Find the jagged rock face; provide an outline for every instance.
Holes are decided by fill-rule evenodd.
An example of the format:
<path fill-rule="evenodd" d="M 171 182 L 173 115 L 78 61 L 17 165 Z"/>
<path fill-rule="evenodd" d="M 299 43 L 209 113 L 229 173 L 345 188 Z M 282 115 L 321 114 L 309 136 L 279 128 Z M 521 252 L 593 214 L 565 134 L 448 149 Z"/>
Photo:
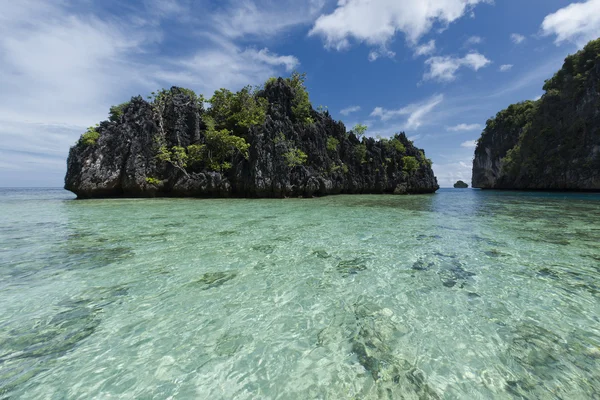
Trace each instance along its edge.
<path fill-rule="evenodd" d="M 477 188 L 499 188 L 498 180 L 502 177 L 503 159 L 509 150 L 515 147 L 518 143 L 524 127 L 529 117 L 528 116 L 534 106 L 534 102 L 525 102 L 512 105 L 508 108 L 498 113 L 494 119 L 488 121 L 485 129 L 477 144 L 473 164 L 472 187 Z"/>
<path fill-rule="evenodd" d="M 231 158 L 232 168 L 221 173 L 198 167 L 183 171 L 157 158 L 157 142 L 161 141 L 168 146 L 186 146 L 203 143 L 205 127 L 201 117 L 205 110 L 177 88 L 172 88 L 170 102 L 159 116 L 153 105 L 138 97 L 133 99 L 118 122 L 103 121 L 97 129 L 100 134 L 95 145 L 85 146 L 78 144 L 70 149 L 65 187 L 82 198 L 130 196 L 137 197 L 169 196 L 204 197 L 263 197 L 316 196 L 345 193 L 434 193 L 439 187 L 435 177 L 421 150 L 414 147 L 403 133 L 398 138 L 407 149 L 402 154 L 387 143 L 368 138 L 361 142 L 352 134 L 348 134 L 343 123 L 334 121 L 329 114 L 311 110 L 312 124 L 301 123 L 294 120 L 292 110 L 293 89 L 281 78 L 259 94 L 270 102 L 264 124 L 248 128 L 245 138 L 250 145 L 248 159 L 239 154 Z M 299 149 L 309 156 L 303 165 L 290 166 L 283 155 L 294 149 Z M 417 169 L 409 172 L 404 170 L 404 156 L 413 156 L 419 161 Z M 327 141 L 331 136 L 340 142 L 336 150 L 327 149 Z M 357 145 L 366 146 L 366 153 L 358 154 Z"/>
<path fill-rule="evenodd" d="M 494 119 L 489 120 L 475 151 L 472 186 L 487 189 L 568 190 L 600 190 L 600 39 L 591 42 L 581 51 L 567 58 L 563 67 L 544 87 L 546 92 L 539 101 L 515 104 L 499 113 Z"/>

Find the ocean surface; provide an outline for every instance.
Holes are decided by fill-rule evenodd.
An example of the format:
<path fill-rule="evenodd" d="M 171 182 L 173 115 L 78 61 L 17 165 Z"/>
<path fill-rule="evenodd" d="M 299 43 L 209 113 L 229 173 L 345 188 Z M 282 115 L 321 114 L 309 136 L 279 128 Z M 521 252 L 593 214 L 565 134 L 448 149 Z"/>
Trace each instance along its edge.
<path fill-rule="evenodd" d="M 76 201 L 71 193 L 58 189 L 0 189 L 0 399 L 471 399 L 600 399 L 600 194 L 525 193 L 443 189 L 433 196 L 336 196 L 314 199 L 257 200 L 237 199 L 122 199 Z"/>

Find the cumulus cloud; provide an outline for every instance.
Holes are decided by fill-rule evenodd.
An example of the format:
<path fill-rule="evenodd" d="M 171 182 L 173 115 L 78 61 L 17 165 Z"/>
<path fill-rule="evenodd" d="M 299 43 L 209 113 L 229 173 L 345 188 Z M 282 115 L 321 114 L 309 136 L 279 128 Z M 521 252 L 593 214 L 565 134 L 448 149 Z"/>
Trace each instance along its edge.
<path fill-rule="evenodd" d="M 461 144 L 461 147 L 468 148 L 475 148 L 477 144 L 476 141 L 477 140 L 469 140 L 471 141 L 466 141 Z"/>
<path fill-rule="evenodd" d="M 511 64 L 504 64 L 499 67 L 499 71 L 504 72 L 510 71 L 512 69 L 513 65 Z"/>
<path fill-rule="evenodd" d="M 479 124 L 468 124 L 462 123 L 455 126 L 446 128 L 449 131 L 455 132 L 464 131 L 468 131 L 479 130 L 483 127 Z"/>
<path fill-rule="evenodd" d="M 345 108 L 340 111 L 340 114 L 347 116 L 353 113 L 357 112 L 361 110 L 361 107 L 359 106 L 350 106 L 346 108 Z"/>
<path fill-rule="evenodd" d="M 414 55 L 417 57 L 419 56 L 430 55 L 434 53 L 436 49 L 436 44 L 435 40 L 430 40 L 430 41 L 422 45 L 416 47 L 414 51 Z"/>
<path fill-rule="evenodd" d="M 481 54 L 476 52 L 472 52 L 461 58 L 449 56 L 443 56 L 431 57 L 425 62 L 429 69 L 424 75 L 424 80 L 433 80 L 441 82 L 449 82 L 455 80 L 457 71 L 462 67 L 465 67 L 477 71 L 491 63 L 491 61 Z"/>
<path fill-rule="evenodd" d="M 541 28 L 544 35 L 556 35 L 555 42 L 557 44 L 567 41 L 582 45 L 593 39 L 597 39 L 600 34 L 600 0 L 589 0 L 585 2 L 573 3 L 551 14 L 547 15 L 543 21 Z"/>
<path fill-rule="evenodd" d="M 521 35 L 522 34 L 513 33 L 510 37 L 512 42 L 516 44 L 520 44 L 526 40 L 525 36 Z"/>
<path fill-rule="evenodd" d="M 373 117 L 377 117 L 384 121 L 404 116 L 408 116 L 405 125 L 405 129 L 418 129 L 423 123 L 424 118 L 437 106 L 443 101 L 444 97 L 442 94 L 438 94 L 422 102 L 410 104 L 408 106 L 395 110 L 390 110 L 380 107 L 376 107 L 370 115 Z"/>
<path fill-rule="evenodd" d="M 321 15 L 316 21 L 309 34 L 323 37 L 327 48 L 342 49 L 349 47 L 351 39 L 377 46 L 385 45 L 399 32 L 404 33 L 409 44 L 416 45 L 419 39 L 431 30 L 435 23 L 439 23 L 445 26 L 457 20 L 470 12 L 474 6 L 487 0 L 375 0 L 371 1 L 359 0 L 339 0 L 336 9 L 329 14 Z"/>

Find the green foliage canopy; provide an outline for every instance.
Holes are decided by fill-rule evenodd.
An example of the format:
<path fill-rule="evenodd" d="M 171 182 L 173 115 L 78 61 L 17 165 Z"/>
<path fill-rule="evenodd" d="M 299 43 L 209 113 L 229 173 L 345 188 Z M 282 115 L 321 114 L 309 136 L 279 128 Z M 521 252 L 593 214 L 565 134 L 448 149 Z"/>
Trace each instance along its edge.
<path fill-rule="evenodd" d="M 368 128 L 367 126 L 359 123 L 353 127 L 352 131 L 358 139 L 365 135 L 366 132 Z"/>
<path fill-rule="evenodd" d="M 403 164 L 403 170 L 406 172 L 410 173 L 416 171 L 419 167 L 419 163 L 415 157 L 413 156 L 405 156 L 402 158 Z"/>
<path fill-rule="evenodd" d="M 330 136 L 327 140 L 327 144 L 326 146 L 328 151 L 335 152 L 337 151 L 339 144 L 340 143 L 338 139 L 335 138 Z"/>
<path fill-rule="evenodd" d="M 286 78 L 287 83 L 291 86 L 294 96 L 292 104 L 292 112 L 295 119 L 300 122 L 311 124 L 314 122 L 311 116 L 311 111 L 312 107 L 310 101 L 308 92 L 305 86 L 306 74 L 302 73 L 294 72 L 290 78 Z"/>
<path fill-rule="evenodd" d="M 129 106 L 130 102 L 125 102 L 118 105 L 112 106 L 111 105 L 109 112 L 109 120 L 112 122 L 118 122 L 124 113 L 124 110 Z"/>
<path fill-rule="evenodd" d="M 308 155 L 301 150 L 295 148 L 283 154 L 287 167 L 293 167 L 297 166 L 304 165 L 308 159 Z"/>
<path fill-rule="evenodd" d="M 367 154 L 367 148 L 365 144 L 359 144 L 355 146 L 355 153 L 357 158 L 359 159 L 361 163 L 365 163 L 367 162 L 366 158 Z"/>
<path fill-rule="evenodd" d="M 209 101 L 211 105 L 208 113 L 213 119 L 217 129 L 226 129 L 234 132 L 242 136 L 250 126 L 263 124 L 265 120 L 268 107 L 268 101 L 263 97 L 259 97 L 254 89 L 250 86 L 246 86 L 236 93 L 234 93 L 226 89 L 221 89 L 216 91 Z"/>
<path fill-rule="evenodd" d="M 87 131 L 81 136 L 78 142 L 79 145 L 86 147 L 95 145 L 100 135 L 98 131 L 97 132 L 97 127 L 88 127 Z"/>

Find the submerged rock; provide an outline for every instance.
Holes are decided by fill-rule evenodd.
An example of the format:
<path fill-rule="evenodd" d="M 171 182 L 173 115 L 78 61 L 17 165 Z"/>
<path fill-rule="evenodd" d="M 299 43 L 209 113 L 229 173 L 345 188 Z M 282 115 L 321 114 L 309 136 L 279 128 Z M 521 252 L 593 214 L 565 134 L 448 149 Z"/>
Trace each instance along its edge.
<path fill-rule="evenodd" d="M 206 273 L 197 281 L 192 284 L 202 286 L 203 290 L 206 290 L 219 287 L 229 281 L 233 279 L 237 276 L 237 272 L 214 272 Z"/>
<path fill-rule="evenodd" d="M 403 194 L 435 192 L 439 186 L 431 168 L 431 162 L 402 132 L 391 139 L 358 138 L 353 132 L 347 132 L 343 123 L 333 120 L 328 111 L 315 111 L 308 102 L 299 104 L 298 96 L 304 93 L 303 86 L 293 86 L 291 79 L 272 79 L 260 90 L 245 99 L 258 104 L 257 109 L 243 109 L 235 114 L 222 116 L 214 103 L 211 109 L 205 111 L 202 100 L 189 90 L 177 88 L 161 92 L 151 103 L 138 96 L 122 107 L 122 114 L 111 115 L 111 121 L 101 122 L 98 127 L 89 130 L 69 153 L 64 187 L 82 198 L 115 197 L 193 196 L 202 197 L 261 197 L 314 196 L 345 193 L 392 193 Z M 234 142 L 238 151 L 232 151 L 234 145 L 222 142 L 224 138 Z M 304 105 L 302 118 L 298 117 L 300 105 Z"/>
<path fill-rule="evenodd" d="M 338 265 L 336 269 L 341 273 L 343 277 L 348 277 L 348 276 L 357 274 L 359 272 L 366 270 L 367 268 L 365 260 L 358 258 L 357 259 L 341 261 Z"/>

